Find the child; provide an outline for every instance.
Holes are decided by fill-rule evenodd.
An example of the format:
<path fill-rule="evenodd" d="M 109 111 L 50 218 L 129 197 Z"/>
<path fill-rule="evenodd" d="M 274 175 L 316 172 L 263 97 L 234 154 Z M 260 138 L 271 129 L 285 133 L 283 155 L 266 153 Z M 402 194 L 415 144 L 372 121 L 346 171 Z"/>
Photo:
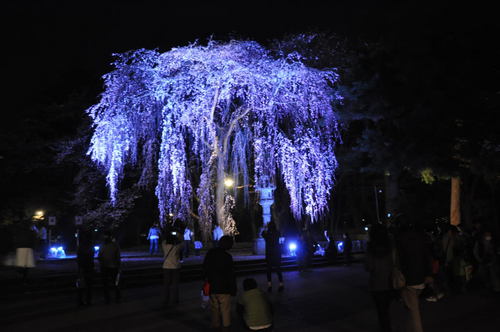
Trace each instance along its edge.
<path fill-rule="evenodd" d="M 262 291 L 258 289 L 256 280 L 252 278 L 248 278 L 243 281 L 243 288 L 244 292 L 240 296 L 238 300 L 238 312 L 243 315 L 243 319 L 246 327 L 251 330 L 256 331 L 272 331 L 272 310 L 271 305 Z"/>

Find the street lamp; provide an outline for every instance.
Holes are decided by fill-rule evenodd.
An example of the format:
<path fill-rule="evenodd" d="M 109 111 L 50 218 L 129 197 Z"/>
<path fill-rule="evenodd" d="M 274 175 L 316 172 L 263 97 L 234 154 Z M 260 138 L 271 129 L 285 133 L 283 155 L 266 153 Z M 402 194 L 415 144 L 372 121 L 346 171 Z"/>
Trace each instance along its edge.
<path fill-rule="evenodd" d="M 229 188 L 233 187 L 234 183 L 234 180 L 231 178 L 225 178 L 224 181 L 224 185 L 228 188 Z"/>
<path fill-rule="evenodd" d="M 33 218 L 33 219 L 37 220 L 41 220 L 44 219 L 44 211 L 42 210 L 37 210 L 34 215 Z"/>

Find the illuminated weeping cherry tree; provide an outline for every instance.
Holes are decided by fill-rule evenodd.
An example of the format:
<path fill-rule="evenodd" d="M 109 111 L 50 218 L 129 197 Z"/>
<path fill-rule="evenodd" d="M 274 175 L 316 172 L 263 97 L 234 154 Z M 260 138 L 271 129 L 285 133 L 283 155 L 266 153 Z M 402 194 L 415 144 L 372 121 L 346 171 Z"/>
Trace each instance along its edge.
<path fill-rule="evenodd" d="M 250 182 L 260 187 L 281 177 L 290 195 L 292 213 L 297 220 L 306 214 L 314 220 L 325 211 L 334 180 L 334 172 L 337 166 L 334 149 L 339 134 L 333 103 L 340 98 L 333 87 L 337 77 L 334 71 L 308 68 L 297 53 L 277 59 L 257 43 L 249 41 L 233 41 L 224 44 L 211 41 L 207 46 L 193 45 L 173 49 L 164 53 L 147 50 L 140 50 L 118 55 L 114 71 L 105 75 L 105 90 L 99 103 L 87 110 L 93 121 L 95 130 L 89 151 L 90 157 L 105 169 L 112 202 L 116 199 L 118 186 L 126 164 L 135 164 L 143 170 L 140 180 L 157 179 L 156 189 L 161 221 L 166 222 L 170 214 L 184 221 L 190 214 L 194 194 L 198 197 L 198 214 L 202 230 L 208 235 L 214 215 L 226 234 L 237 234 L 236 226 L 228 208 L 231 204 L 231 196 L 225 193 L 224 178 L 229 173 L 244 189 L 246 198 Z"/>

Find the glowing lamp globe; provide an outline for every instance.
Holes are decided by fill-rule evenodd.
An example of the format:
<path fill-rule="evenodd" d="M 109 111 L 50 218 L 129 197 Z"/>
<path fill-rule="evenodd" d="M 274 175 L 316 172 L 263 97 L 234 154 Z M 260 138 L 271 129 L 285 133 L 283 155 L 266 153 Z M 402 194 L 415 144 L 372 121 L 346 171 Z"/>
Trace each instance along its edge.
<path fill-rule="evenodd" d="M 230 178 L 226 178 L 224 181 L 224 185 L 229 188 L 230 186 L 231 188 L 234 184 L 234 180 Z"/>

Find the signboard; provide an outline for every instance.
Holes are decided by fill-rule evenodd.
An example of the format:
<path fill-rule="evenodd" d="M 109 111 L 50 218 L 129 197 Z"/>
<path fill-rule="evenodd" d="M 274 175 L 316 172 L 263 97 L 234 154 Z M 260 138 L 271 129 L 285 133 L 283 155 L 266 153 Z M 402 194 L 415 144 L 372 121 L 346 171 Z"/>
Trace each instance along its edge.
<path fill-rule="evenodd" d="M 55 226 L 56 224 L 56 217 L 54 216 L 49 216 L 48 219 L 48 225 L 51 226 Z"/>
<path fill-rule="evenodd" d="M 83 217 L 81 216 L 75 216 L 75 225 L 79 226 L 83 224 Z"/>

